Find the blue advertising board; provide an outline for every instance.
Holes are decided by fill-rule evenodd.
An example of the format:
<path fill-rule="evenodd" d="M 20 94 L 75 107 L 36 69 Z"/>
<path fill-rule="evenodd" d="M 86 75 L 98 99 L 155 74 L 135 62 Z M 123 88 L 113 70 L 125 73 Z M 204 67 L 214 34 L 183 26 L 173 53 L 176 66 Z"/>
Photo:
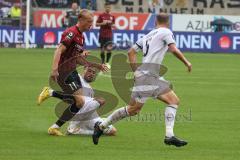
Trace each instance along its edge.
<path fill-rule="evenodd" d="M 208 32 L 210 33 L 204 32 L 205 33 L 197 32 L 174 32 L 175 37 L 177 46 L 183 51 L 192 52 L 205 52 L 220 53 L 218 52 L 225 53 L 240 53 L 240 35 L 237 33 L 218 33 Z M 61 28 L 31 28 L 30 33 L 30 37 L 29 41 L 32 47 L 53 48 L 59 43 L 63 29 Z M 17 28 L 12 27 L 0 26 L 0 47 L 7 47 L 19 45 L 23 47 L 26 40 L 26 34 L 24 30 Z M 118 46 L 122 46 L 127 44 L 130 45 L 134 43 L 138 39 L 150 31 L 128 30 L 114 30 L 114 43 Z M 98 36 L 98 30 L 94 29 L 85 33 L 85 37 L 86 49 L 96 49 L 99 47 Z"/>

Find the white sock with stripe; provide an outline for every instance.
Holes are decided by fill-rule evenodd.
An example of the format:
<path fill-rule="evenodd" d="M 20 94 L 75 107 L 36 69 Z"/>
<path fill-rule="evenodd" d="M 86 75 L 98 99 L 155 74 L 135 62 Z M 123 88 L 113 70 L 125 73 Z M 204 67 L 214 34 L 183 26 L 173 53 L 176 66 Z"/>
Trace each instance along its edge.
<path fill-rule="evenodd" d="M 175 119 L 177 108 L 178 106 L 174 104 L 170 105 L 168 105 L 165 110 L 165 119 L 166 133 L 166 137 L 170 137 L 174 136 L 173 128 L 174 128 Z"/>
<path fill-rule="evenodd" d="M 110 115 L 100 124 L 100 128 L 103 129 L 107 128 L 108 126 L 117 122 L 118 121 L 119 121 L 124 118 L 129 116 L 128 112 L 127 111 L 127 105 L 126 107 L 122 107 L 116 110 Z"/>

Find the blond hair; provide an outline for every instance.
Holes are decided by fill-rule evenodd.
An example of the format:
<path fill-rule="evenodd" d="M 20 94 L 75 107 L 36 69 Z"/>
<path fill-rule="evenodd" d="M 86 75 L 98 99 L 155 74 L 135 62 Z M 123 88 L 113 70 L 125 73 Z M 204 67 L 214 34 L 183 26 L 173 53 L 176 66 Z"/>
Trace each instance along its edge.
<path fill-rule="evenodd" d="M 79 11 L 78 18 L 79 19 L 84 18 L 88 16 L 89 15 L 93 16 L 92 12 L 87 9 L 82 9 Z"/>

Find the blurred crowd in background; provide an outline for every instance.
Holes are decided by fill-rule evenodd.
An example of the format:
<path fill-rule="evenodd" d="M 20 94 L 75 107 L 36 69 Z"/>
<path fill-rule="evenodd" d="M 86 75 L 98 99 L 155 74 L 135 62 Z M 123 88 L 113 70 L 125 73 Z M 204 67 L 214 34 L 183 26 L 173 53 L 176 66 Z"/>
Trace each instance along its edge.
<path fill-rule="evenodd" d="M 236 16 L 239 11 L 240 5 L 240 0 L 195 0 L 191 1 L 185 0 L 97 0 L 31 0 L 30 11 L 30 25 L 37 27 L 47 27 L 51 28 L 62 27 L 66 28 L 67 27 L 76 24 L 78 11 L 81 9 L 87 9 L 98 12 L 102 12 L 104 9 L 103 3 L 107 2 L 112 4 L 112 13 L 147 13 L 156 14 L 160 12 L 164 12 L 172 14 L 188 14 L 195 15 L 199 14 L 204 15 L 232 15 Z M 24 29 L 26 22 L 26 6 L 27 0 L 0 0 L 0 26 L 17 26 Z M 234 23 L 229 20 L 225 18 L 214 18 L 211 22 L 206 24 L 208 27 L 215 26 L 213 31 L 221 32 L 222 31 L 231 31 L 235 28 L 240 29 L 239 21 Z M 190 22 L 187 26 L 187 28 L 196 28 Z M 200 30 L 204 30 L 205 26 L 202 26 Z M 200 17 L 196 19 L 201 23 Z M 125 21 L 123 18 L 118 21 Z M 200 24 L 196 26 L 200 27 Z"/>
<path fill-rule="evenodd" d="M 97 1 L 95 0 L 32 0 L 31 3 L 31 10 L 33 10 L 37 8 L 52 9 L 62 9 L 66 10 L 64 16 L 66 17 L 62 22 L 62 26 L 65 27 L 72 24 L 77 20 L 73 18 L 76 13 L 82 8 L 91 10 L 95 11 L 100 10 L 98 6 L 97 5 Z M 23 23 L 25 23 L 26 13 L 26 6 L 27 0 L 0 0 L 0 25 L 5 25 L 18 26 Z M 164 4 L 163 0 L 147 0 L 148 8 L 147 12 L 152 13 L 158 13 L 160 8 L 161 8 L 165 5 Z M 111 0 L 108 1 L 111 3 Z"/>
<path fill-rule="evenodd" d="M 155 15 L 161 12 L 169 13 L 170 17 L 169 28 L 174 32 L 177 44 L 183 51 L 210 52 L 239 52 L 240 46 L 240 15 L 240 0 L 151 0 L 30 0 L 30 10 L 29 14 L 30 24 L 30 38 L 29 40 L 33 47 L 39 46 L 42 47 L 54 47 L 60 40 L 62 31 L 66 28 L 76 24 L 78 15 L 80 9 L 88 9 L 93 11 L 93 23 L 92 28 L 87 34 L 86 47 L 93 49 L 99 47 L 98 37 L 99 27 L 96 22 L 100 15 L 105 11 L 104 6 L 105 2 L 111 3 L 111 14 L 115 17 L 115 21 L 113 29 L 113 41 L 120 46 L 126 42 L 135 42 L 141 36 L 147 33 L 155 27 Z M 0 0 L 0 45 L 6 46 L 6 44 L 18 44 L 27 41 L 25 37 L 27 28 L 26 23 L 26 16 L 27 0 Z M 226 36 L 221 33 L 228 33 Z"/>
<path fill-rule="evenodd" d="M 57 9 L 62 9 L 66 10 L 65 16 L 68 18 L 73 13 L 77 13 L 81 8 L 85 8 L 91 10 L 97 10 L 96 0 L 32 0 L 31 3 L 31 11 L 35 9 L 36 8 Z M 26 0 L 0 0 L 0 25 L 5 25 L 18 26 L 23 23 L 25 23 L 26 15 Z M 68 23 L 66 20 L 64 23 L 63 21 L 63 26 L 64 26 Z M 70 23 L 72 23 L 71 21 L 70 19 Z"/>

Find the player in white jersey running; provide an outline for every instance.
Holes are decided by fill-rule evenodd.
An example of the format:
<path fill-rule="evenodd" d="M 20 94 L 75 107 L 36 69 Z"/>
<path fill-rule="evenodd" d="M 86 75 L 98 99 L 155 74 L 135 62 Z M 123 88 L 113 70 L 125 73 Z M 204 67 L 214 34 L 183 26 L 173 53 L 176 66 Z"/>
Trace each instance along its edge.
<path fill-rule="evenodd" d="M 165 116 L 166 134 L 164 139 L 164 143 L 168 145 L 173 145 L 179 147 L 186 145 L 187 143 L 186 141 L 178 139 L 174 134 L 173 130 L 176 112 L 179 104 L 179 99 L 175 93 L 170 87 L 170 83 L 166 81 L 159 77 L 159 74 L 162 61 L 167 51 L 168 50 L 175 55 L 178 59 L 184 63 L 190 73 L 192 69 L 191 64 L 184 56 L 180 50 L 176 47 L 174 38 L 172 32 L 168 29 L 169 25 L 169 15 L 161 13 L 156 16 L 156 28 L 142 38 L 137 41 L 128 52 L 128 57 L 131 67 L 134 72 L 134 76 L 135 80 L 130 102 L 127 106 L 120 108 L 116 110 L 102 122 L 97 122 L 94 127 L 93 142 L 94 144 L 98 144 L 99 137 L 102 135 L 104 129 L 108 126 L 126 117 L 135 115 L 140 112 L 144 104 L 149 97 L 153 97 L 158 99 L 167 104 L 165 111 Z M 140 49 L 143 53 L 142 64 L 137 68 L 136 54 Z"/>
<path fill-rule="evenodd" d="M 90 67 L 86 67 L 84 70 L 83 76 L 79 75 L 79 80 L 81 81 L 82 87 L 82 93 L 84 100 L 84 104 L 83 106 L 78 112 L 71 120 L 68 127 L 67 132 L 68 135 L 72 134 L 91 135 L 93 134 L 94 130 L 94 124 L 99 121 L 102 122 L 103 120 L 98 114 L 96 110 L 104 105 L 105 101 L 103 98 L 98 98 L 94 97 L 94 91 L 90 85 L 89 83 L 93 82 L 95 80 L 96 76 L 96 68 Z M 53 90 L 49 87 L 44 87 L 43 92 L 40 94 L 38 99 L 43 99 L 42 101 L 46 100 L 47 99 L 52 96 Z M 115 135 L 117 131 L 116 128 L 111 125 L 110 125 L 104 129 L 103 133 L 107 135 Z M 59 133 L 53 135 L 55 135 L 59 136 L 63 135 L 59 130 Z M 48 134 L 52 135 L 49 131 Z"/>

